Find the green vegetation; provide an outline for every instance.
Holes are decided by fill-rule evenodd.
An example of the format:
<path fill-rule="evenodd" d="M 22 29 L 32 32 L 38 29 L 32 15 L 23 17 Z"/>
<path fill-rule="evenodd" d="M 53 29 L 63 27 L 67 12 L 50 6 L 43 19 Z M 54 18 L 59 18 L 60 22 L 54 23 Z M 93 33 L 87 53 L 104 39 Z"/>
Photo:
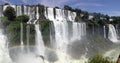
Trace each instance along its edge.
<path fill-rule="evenodd" d="M 111 19 L 112 17 L 113 21 L 109 22 L 115 25 L 118 24 L 120 24 L 120 16 L 112 16 Z"/>
<path fill-rule="evenodd" d="M 73 11 L 75 10 L 71 7 L 67 5 L 64 5 L 64 10 L 68 10 Z"/>
<path fill-rule="evenodd" d="M 0 23 L 2 28 L 4 28 L 5 32 L 8 36 L 8 39 L 10 43 L 11 41 L 10 46 L 21 44 L 20 43 L 20 23 L 23 22 L 23 27 L 27 27 L 26 26 L 26 22 L 29 20 L 29 16 L 25 15 L 17 16 L 16 18 L 16 13 L 13 7 L 9 6 L 4 10 L 3 14 L 4 12 L 4 17 L 1 17 L 1 23 Z M 24 41 L 27 41 L 25 40 L 26 38 L 25 33 L 27 32 L 25 31 L 24 31 L 23 35 L 24 33 Z M 26 28 L 23 29 L 25 30 L 26 29 Z"/>
<path fill-rule="evenodd" d="M 112 61 L 107 57 L 103 57 L 102 55 L 98 54 L 89 59 L 87 63 L 116 63 Z"/>
<path fill-rule="evenodd" d="M 23 41 L 25 45 L 26 43 L 26 32 L 27 28 L 25 27 L 30 26 L 30 36 L 29 34 L 30 41 L 30 45 L 32 45 L 36 42 L 34 42 L 35 40 L 35 26 L 33 24 L 29 24 L 29 25 L 25 23 L 29 20 L 29 16 L 25 15 L 16 16 L 16 13 L 13 7 L 9 6 L 5 9 L 4 13 L 4 17 L 1 17 L 1 23 L 0 23 L 2 28 L 6 29 L 5 30 L 5 32 L 8 36 L 8 39 L 10 43 L 11 41 L 10 46 L 19 45 L 20 43 L 20 23 L 23 23 L 23 36 L 24 34 Z M 40 17 L 39 16 L 40 22 L 40 26 L 41 24 L 40 29 L 42 30 L 43 38 L 46 40 L 50 39 L 49 38 L 48 34 L 49 36 L 49 27 L 50 21 L 46 19 L 45 18 L 44 13 L 45 9 L 44 11 L 44 6 L 39 4 L 37 5 L 38 7 L 38 9 Z"/>
<path fill-rule="evenodd" d="M 25 15 L 21 15 L 21 16 L 16 17 L 16 21 L 19 21 L 25 23 L 29 20 L 29 16 Z"/>
<path fill-rule="evenodd" d="M 0 20 L 1 18 L 0 25 L 1 28 L 6 28 L 10 23 L 10 21 L 6 18 L 8 17 L 1 17 Z"/>
<path fill-rule="evenodd" d="M 73 8 L 67 5 L 65 5 L 64 8 L 66 10 L 68 10 L 76 12 L 77 16 L 76 17 L 76 21 L 79 22 L 86 22 L 88 26 L 101 26 L 109 24 L 115 24 L 113 25 L 120 24 L 120 16 L 111 16 L 110 18 L 110 16 L 99 13 L 88 13 L 90 12 L 84 11 L 82 10 L 77 8 L 73 9 Z M 89 19 L 89 16 L 93 16 L 93 18 Z M 113 21 L 110 21 L 110 19 L 113 19 Z"/>
<path fill-rule="evenodd" d="M 76 14 L 77 14 L 75 19 L 77 23 L 78 22 L 85 22 L 87 23 L 87 27 L 90 28 L 95 27 L 102 26 L 106 25 L 110 23 L 116 25 L 116 24 L 120 24 L 120 18 L 118 15 L 117 17 L 115 16 L 110 17 L 110 16 L 99 13 L 90 13 L 86 11 L 80 10 L 82 9 L 75 8 L 75 9 L 67 5 L 64 6 L 65 12 L 66 15 L 67 13 L 66 9 L 67 10 L 71 10 L 70 11 L 76 12 Z M 15 9 L 10 6 L 9 6 L 5 9 L 4 13 L 3 11 L 5 17 L 1 17 L 1 22 L 0 24 L 3 25 L 1 26 L 5 28 L 6 34 L 7 32 L 10 38 L 8 39 L 12 42 L 17 42 L 15 41 L 19 42 L 17 41 L 21 39 L 19 39 L 20 37 L 20 23 L 22 22 L 24 27 L 25 27 L 27 26 L 26 22 L 29 20 L 29 16 L 25 15 L 17 16 L 16 15 Z M 51 22 L 45 18 L 44 14 L 45 10 L 45 6 L 40 4 L 34 6 L 38 6 L 39 17 L 40 21 L 39 24 L 40 22 L 41 27 L 40 27 L 42 31 L 42 33 L 46 41 L 48 39 L 49 31 L 50 31 L 49 29 Z M 33 38 L 35 37 L 33 35 L 35 34 L 34 25 L 30 25 L 30 30 L 31 36 L 30 34 L 31 38 Z M 55 9 L 55 8 L 59 8 L 60 7 L 55 7 L 54 10 L 54 14 L 56 14 Z M 90 14 L 92 16 L 94 17 L 90 19 L 89 18 Z M 24 39 L 26 38 L 25 34 L 26 32 L 25 30 L 24 32 L 24 37 L 25 35 Z M 109 21 L 110 18 L 114 19 L 112 20 L 114 21 Z M 15 39 L 13 38 L 18 37 Z M 32 43 L 34 40 L 35 39 L 33 39 Z M 23 29 L 26 30 L 26 28 Z M 35 5 L 31 6 L 32 7 Z M 26 41 L 25 39 L 24 41 Z M 23 11 L 22 12 L 23 14 Z"/>
<path fill-rule="evenodd" d="M 40 17 L 39 15 L 39 19 L 45 19 L 44 12 L 45 14 L 45 6 L 40 4 L 36 5 L 39 7 L 38 10 Z"/>
<path fill-rule="evenodd" d="M 50 31 L 50 27 L 51 21 L 47 19 L 42 19 L 41 21 L 40 19 L 39 25 L 40 23 L 40 28 L 41 30 L 44 42 L 46 43 L 51 40 L 49 38 L 50 33 L 49 35 Z"/>
<path fill-rule="evenodd" d="M 8 33 L 8 38 L 11 43 L 14 44 L 15 44 L 16 41 L 16 44 L 19 44 L 20 36 L 19 37 L 20 33 L 20 22 L 19 21 L 15 21 L 13 22 L 8 25 L 7 24 L 6 31 L 7 35 Z"/>
<path fill-rule="evenodd" d="M 3 13 L 5 17 L 6 16 L 8 19 L 8 20 L 13 21 L 16 17 L 16 13 L 14 8 L 10 6 L 8 6 Z"/>
<path fill-rule="evenodd" d="M 26 15 L 16 16 L 16 12 L 15 12 L 14 8 L 13 8 L 9 6 L 5 9 L 4 14 L 5 17 L 1 17 L 1 23 L 0 23 L 2 26 L 3 28 L 4 26 L 5 31 L 8 35 L 8 39 L 11 45 L 9 46 L 13 46 L 17 44 L 18 46 L 20 43 L 20 25 L 21 21 L 23 24 L 23 28 L 24 26 L 23 31 L 24 29 L 23 34 L 24 35 L 23 38 L 24 44 L 26 44 L 26 28 L 27 24 L 25 23 L 29 20 L 29 16 Z M 106 25 L 110 23 L 116 25 L 116 24 L 120 24 L 120 16 L 116 16 L 118 17 L 114 16 L 110 17 L 107 15 L 106 15 L 99 13 L 90 13 L 86 11 L 80 10 L 82 9 L 76 9 L 78 8 L 73 9 L 73 8 L 67 5 L 65 5 L 64 8 L 66 10 L 70 10 L 77 13 L 76 19 L 74 19 L 78 22 L 86 22 L 88 27 L 97 26 L 95 27 L 100 26 L 102 26 Z M 50 24 L 52 24 L 52 22 L 45 18 L 44 14 L 45 10 L 44 11 L 44 6 L 39 4 L 38 6 L 40 7 L 38 8 L 40 17 L 39 16 L 40 21 L 39 22 L 41 31 L 42 31 L 43 38 L 46 44 L 49 40 L 50 42 L 49 38 L 50 39 L 49 37 L 50 33 L 49 35 L 50 31 Z M 112 42 L 108 44 L 108 42 L 111 42 L 107 39 L 103 39 L 103 37 L 95 36 L 90 37 L 89 39 L 86 39 L 90 41 L 91 39 L 91 43 L 89 44 L 91 44 L 95 47 L 97 48 L 93 48 L 94 52 L 101 52 L 96 49 L 101 49 L 102 52 L 102 49 L 100 48 L 104 48 L 104 50 L 109 50 L 105 48 L 108 47 L 110 48 L 111 47 L 113 43 Z M 107 58 L 102 56 L 103 55 L 97 55 L 93 56 L 93 57 L 89 59 L 88 63 L 115 63 L 111 61 L 109 61 L 111 60 Z M 36 27 L 32 24 L 27 25 L 30 26 L 30 45 L 32 45 L 36 42 L 34 42 L 35 40 L 35 31 L 34 27 Z M 89 15 L 91 15 L 94 17 L 91 19 L 89 19 Z M 114 19 L 112 20 L 114 21 L 109 21 L 110 18 Z M 60 7 L 56 7 L 54 8 L 58 8 Z M 71 24 L 71 22 L 68 23 Z M 91 55 L 93 54 L 92 52 Z M 55 14 L 55 11 L 54 12 Z M 102 46 L 99 46 L 100 45 Z M 100 47 L 97 47 L 98 46 Z"/>

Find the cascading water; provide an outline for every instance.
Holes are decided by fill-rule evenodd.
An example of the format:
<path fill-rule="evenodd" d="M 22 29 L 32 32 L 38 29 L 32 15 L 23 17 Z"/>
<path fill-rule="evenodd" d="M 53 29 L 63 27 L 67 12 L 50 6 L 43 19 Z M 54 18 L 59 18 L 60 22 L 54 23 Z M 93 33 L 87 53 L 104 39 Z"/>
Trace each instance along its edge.
<path fill-rule="evenodd" d="M 55 35 L 56 45 L 58 49 L 62 50 L 66 49 L 66 47 L 68 43 L 68 29 L 67 22 L 61 22 L 53 21 L 55 29 Z M 64 45 L 64 46 L 63 47 L 63 45 Z"/>
<path fill-rule="evenodd" d="M 39 19 L 39 7 L 36 7 L 36 19 Z"/>
<path fill-rule="evenodd" d="M 51 36 L 49 37 L 52 37 L 51 40 L 52 41 L 56 41 L 54 43 L 52 42 L 50 43 L 54 44 L 54 47 L 61 50 L 65 52 L 68 52 L 66 51 L 68 47 L 68 44 L 70 44 L 70 42 L 74 42 L 74 41 L 82 39 L 81 38 L 81 37 L 86 35 L 86 24 L 84 23 L 80 23 L 74 22 L 75 20 L 76 13 L 74 12 L 68 11 L 66 10 L 68 13 L 67 17 L 64 12 L 64 10 L 59 9 L 55 9 L 55 17 L 57 18 L 54 18 L 54 15 L 53 8 L 49 8 L 47 9 L 48 11 L 48 16 L 49 20 L 52 20 L 53 21 L 54 29 L 55 30 L 51 30 L 55 32 L 56 33 L 52 35 L 55 35 L 55 39 L 54 37 Z M 71 21 L 72 21 L 72 27 L 70 28 L 68 28 L 68 24 L 69 26 L 68 22 Z M 72 34 L 72 37 L 68 35 L 71 35 Z M 51 29 L 53 29 L 52 27 Z M 70 29 L 71 31 L 69 31 Z M 72 33 L 70 32 L 72 31 Z"/>
<path fill-rule="evenodd" d="M 47 8 L 45 6 L 44 11 L 45 9 L 44 14 L 44 15 L 46 18 L 47 19 L 48 19 Z"/>
<path fill-rule="evenodd" d="M 54 15 L 53 8 L 47 8 L 48 12 L 48 16 L 47 16 L 49 20 L 54 21 Z"/>
<path fill-rule="evenodd" d="M 6 46 L 7 42 L 7 39 L 5 35 L 3 33 L 1 28 L 0 30 L 0 63 L 12 63 L 12 62 L 9 56 L 8 48 L 6 47 L 7 45 Z"/>
<path fill-rule="evenodd" d="M 26 15 L 28 15 L 27 12 L 27 6 L 23 6 L 25 16 Z"/>
<path fill-rule="evenodd" d="M 53 25 L 51 29 L 50 27 L 51 32 L 50 37 L 52 46 L 56 48 L 56 50 L 52 49 L 50 49 L 50 51 L 55 52 L 56 55 L 52 55 L 55 56 L 57 55 L 58 59 L 59 60 L 55 60 L 57 61 L 52 63 L 85 63 L 84 60 L 87 61 L 85 57 L 87 54 L 95 53 L 90 51 L 96 50 L 96 44 L 87 40 L 82 42 L 82 37 L 86 35 L 86 24 L 81 22 L 75 22 L 76 13 L 67 10 L 55 9 L 55 16 L 54 13 L 53 8 L 48 8 L 46 9 L 45 10 L 45 17 L 52 21 L 53 24 L 50 25 Z M 30 24 L 35 24 L 35 33 L 36 31 L 35 38 L 35 50 L 34 50 L 33 51 L 31 46 L 29 46 L 30 38 L 30 27 L 31 26 L 27 25 L 26 33 L 27 43 L 27 50 L 29 51 L 22 53 L 19 54 L 21 55 L 14 55 L 17 56 L 16 60 L 17 62 L 15 63 L 41 63 L 43 62 L 41 58 L 40 56 L 44 56 L 46 62 L 44 62 L 45 63 L 51 63 L 48 60 L 46 61 L 46 57 L 47 59 L 50 55 L 50 60 L 51 58 L 51 54 L 53 54 L 48 52 L 49 48 L 45 48 L 44 43 L 41 32 L 39 26 L 40 28 L 39 24 L 36 24 L 40 16 L 39 15 L 38 8 L 37 6 L 34 12 L 34 6 L 32 9 L 32 6 L 22 6 L 24 7 L 24 11 L 23 13 L 30 16 L 30 20 L 28 21 Z M 4 42 L 3 38 L 1 38 L 3 35 L 0 31 L 0 37 L 1 41 L 0 51 L 0 63 L 9 63 L 9 62 L 4 62 L 4 59 L 8 58 L 8 60 L 6 61 L 9 61 L 10 58 L 9 57 L 8 50 L 6 53 L 7 47 L 5 47 L 5 45 L 6 42 Z M 110 25 L 109 26 L 109 39 L 111 39 L 111 41 L 118 41 L 117 36 L 117 32 L 116 34 L 114 26 Z M 76 53 L 77 51 L 79 57 L 80 57 L 79 60 L 78 61 L 71 58 L 74 57 L 68 53 L 68 48 L 71 48 L 70 50 L 70 52 Z M 26 46 L 24 46 L 23 42 L 23 25 L 21 22 L 21 31 L 20 36 L 21 34 L 21 41 L 20 39 L 21 45 L 25 47 L 23 48 L 21 47 L 22 51 L 24 49 L 26 50 Z M 21 15 L 21 11 L 19 11 L 18 10 L 17 15 Z M 47 57 L 46 56 L 46 50 L 49 56 Z M 80 53 L 85 51 L 85 55 Z M 36 20 L 35 20 L 31 20 L 35 18 L 33 17 L 36 17 Z M 21 7 L 16 7 L 19 9 L 21 9 Z M 65 15 L 65 11 L 67 12 Z M 4 44 L 4 48 L 2 47 Z M 72 50 L 73 47 L 73 49 L 75 49 L 76 50 Z M 80 50 L 80 52 L 79 53 L 78 51 Z M 33 23 L 32 21 L 33 21 L 35 22 Z M 78 46 L 75 45 L 78 44 Z M 80 54 L 82 55 L 80 56 L 79 55 Z M 105 29 L 104 32 L 105 34 Z M 81 49 L 83 48 L 84 50 Z M 33 48 L 34 49 L 34 45 Z M 76 46 L 73 46 L 74 45 Z M 84 61 L 81 61 L 82 60 Z"/>
<path fill-rule="evenodd" d="M 35 24 L 35 29 L 36 33 L 35 40 L 36 54 L 39 55 L 40 55 L 44 56 L 45 46 L 44 47 L 44 42 L 42 38 L 41 32 L 39 28 L 39 24 Z"/>
<path fill-rule="evenodd" d="M 17 16 L 23 15 L 22 14 L 22 10 L 21 6 L 17 6 L 16 12 Z"/>
<path fill-rule="evenodd" d="M 27 34 L 26 32 L 27 44 L 28 48 L 27 46 L 27 52 L 31 51 L 29 49 L 29 37 L 30 31 L 30 27 L 31 26 L 27 25 L 26 30 Z"/>
<path fill-rule="evenodd" d="M 23 23 L 20 23 L 21 27 L 20 36 L 20 40 L 21 44 L 20 42 L 21 46 L 21 51 L 23 52 L 24 47 L 23 38 Z"/>
<path fill-rule="evenodd" d="M 104 30 L 104 38 L 106 38 L 106 28 L 107 27 L 103 26 Z"/>
<path fill-rule="evenodd" d="M 85 23 L 81 23 L 73 22 L 73 34 L 72 41 L 79 40 L 81 39 L 81 37 L 86 35 L 86 24 Z"/>
<path fill-rule="evenodd" d="M 78 23 L 73 23 L 73 36 L 72 41 L 77 40 L 78 40 L 82 37 L 79 36 L 82 35 L 78 33 L 80 32 L 81 33 L 78 28 Z"/>
<path fill-rule="evenodd" d="M 36 7 L 36 21 L 35 19 L 34 24 L 38 21 L 39 17 L 39 9 L 40 8 Z"/>
<path fill-rule="evenodd" d="M 111 40 L 113 42 L 117 43 L 119 41 L 118 38 L 117 33 L 115 27 L 111 24 L 109 24 L 109 31 L 108 36 L 109 40 Z"/>
<path fill-rule="evenodd" d="M 68 50 L 67 52 L 67 48 L 71 45 L 69 44 L 72 43 L 76 41 L 76 40 L 80 40 L 82 36 L 85 36 L 86 34 L 86 24 L 84 23 L 80 23 L 74 22 L 75 20 L 76 14 L 75 12 L 67 11 L 66 9 L 66 12 L 68 12 L 68 15 L 65 15 L 65 10 L 57 9 L 55 9 L 55 19 L 54 16 L 53 8 L 49 8 L 47 9 L 48 11 L 48 16 L 49 20 L 52 20 L 53 21 L 53 25 L 55 27 L 52 27 L 52 24 L 51 26 L 52 28 L 50 28 L 51 30 L 50 38 L 52 42 L 51 42 L 54 47 L 58 50 L 64 51 L 62 52 L 65 54 L 67 54 Z M 71 59 L 71 57 L 65 55 L 65 56 L 58 52 L 56 52 L 58 56 L 60 62 L 61 61 L 62 63 L 66 63 L 67 60 L 68 63 L 72 62 L 74 63 L 74 61 L 70 61 Z M 67 22 L 70 22 L 71 20 L 72 25 L 71 25 Z M 54 38 L 53 34 L 54 35 L 56 36 Z M 83 61 L 82 61 L 83 63 L 85 62 Z M 70 26 L 72 27 L 69 27 Z M 54 31 L 54 34 L 53 33 Z"/>
<path fill-rule="evenodd" d="M 0 28 L 0 63 L 12 63 L 12 61 L 9 55 L 9 51 L 8 46 L 9 46 L 9 42 L 7 42 L 7 37 L 3 34 L 3 30 L 4 29 Z M 1 22 L 2 13 L 3 9 L 2 11 L 2 6 L 0 6 L 0 24 Z"/>

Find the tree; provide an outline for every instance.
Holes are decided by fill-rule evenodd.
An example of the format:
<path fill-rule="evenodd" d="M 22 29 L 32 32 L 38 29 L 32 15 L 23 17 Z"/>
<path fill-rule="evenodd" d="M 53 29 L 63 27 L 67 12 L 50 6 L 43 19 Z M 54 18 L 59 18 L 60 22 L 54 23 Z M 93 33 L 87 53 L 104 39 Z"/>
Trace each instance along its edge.
<path fill-rule="evenodd" d="M 112 16 L 111 18 L 114 20 L 110 22 L 112 23 L 110 24 L 120 24 L 120 16 Z"/>
<path fill-rule="evenodd" d="M 28 22 L 29 18 L 29 16 L 25 15 L 20 15 L 22 16 L 18 16 L 16 19 L 16 21 L 20 21 L 25 23 Z"/>
<path fill-rule="evenodd" d="M 61 8 L 56 6 L 56 7 L 54 8 L 59 9 Z"/>
<path fill-rule="evenodd" d="M 75 11 L 77 14 L 77 16 L 80 16 L 81 12 L 82 12 L 81 9 L 77 9 L 76 7 Z"/>
<path fill-rule="evenodd" d="M 64 9 L 67 10 L 73 11 L 75 10 L 71 7 L 67 5 L 64 5 Z"/>
<path fill-rule="evenodd" d="M 8 6 L 3 13 L 4 15 L 5 16 L 6 16 L 8 20 L 13 21 L 16 17 L 16 13 L 13 7 L 9 6 Z"/>
<path fill-rule="evenodd" d="M 81 14 L 83 14 L 82 19 L 86 21 L 87 19 L 88 21 L 89 13 L 86 11 L 82 11 Z"/>

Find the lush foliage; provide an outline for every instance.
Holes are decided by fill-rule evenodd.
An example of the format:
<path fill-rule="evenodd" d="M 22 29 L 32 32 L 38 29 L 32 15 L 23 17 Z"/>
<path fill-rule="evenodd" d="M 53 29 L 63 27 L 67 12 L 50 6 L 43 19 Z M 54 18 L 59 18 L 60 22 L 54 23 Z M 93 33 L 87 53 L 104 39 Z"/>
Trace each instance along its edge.
<path fill-rule="evenodd" d="M 119 15 L 117 18 L 116 16 L 110 17 L 107 15 L 106 15 L 99 13 L 90 13 L 86 11 L 84 11 L 80 9 L 76 8 L 74 9 L 71 7 L 67 5 L 65 5 L 64 8 L 66 10 L 70 10 L 71 11 L 76 12 L 77 16 L 76 14 L 76 19 L 74 19 L 78 22 L 86 22 L 89 28 L 90 27 L 94 27 L 103 26 L 109 24 L 109 23 L 114 24 L 118 24 L 120 23 L 120 19 Z M 7 32 L 10 36 L 10 40 L 11 38 L 14 39 L 10 41 L 15 42 L 20 39 L 16 39 L 15 41 L 14 37 L 20 38 L 19 34 L 20 32 L 20 23 L 22 22 L 24 23 L 24 27 L 28 26 L 27 25 L 26 23 L 29 19 L 29 16 L 25 15 L 17 16 L 16 18 L 16 13 L 14 9 L 15 8 L 13 8 L 9 6 L 4 10 L 4 16 L 6 17 L 2 17 L 2 21 L 1 19 L 2 23 L 1 24 L 6 28 Z M 38 5 L 38 9 L 40 22 L 42 34 L 43 34 L 46 39 L 46 36 L 48 40 L 49 31 L 50 31 L 49 29 L 50 25 L 48 24 L 52 24 L 50 21 L 45 18 L 44 14 L 45 10 L 45 6 L 43 5 L 38 4 L 37 7 Z M 33 35 L 35 34 L 34 25 L 30 25 L 31 29 L 30 31 L 31 33 L 30 37 L 33 38 L 35 37 Z M 91 15 L 94 17 L 91 19 L 89 19 L 90 14 Z M 54 14 L 56 14 L 55 9 L 55 8 L 59 8 L 60 7 L 55 7 L 54 10 Z M 109 21 L 110 18 L 114 19 L 112 20 L 114 21 Z M 26 28 L 23 29 L 26 30 Z M 26 31 L 23 32 L 26 33 Z M 64 11 L 66 12 L 68 11 Z"/>
<path fill-rule="evenodd" d="M 115 63 L 113 62 L 108 58 L 106 57 L 101 56 L 103 55 L 98 54 L 94 56 L 88 60 L 88 63 Z"/>
<path fill-rule="evenodd" d="M 1 17 L 0 19 L 1 19 L 0 23 L 0 27 L 5 28 L 10 24 L 10 21 L 6 18 L 8 17 Z"/>
<path fill-rule="evenodd" d="M 71 9 L 73 8 L 67 5 L 65 5 L 64 8 L 65 10 L 69 10 L 74 11 L 74 9 Z"/>
<path fill-rule="evenodd" d="M 25 23 L 28 22 L 29 18 L 30 17 L 26 15 L 22 15 L 17 17 L 16 16 L 16 21 L 20 21 Z"/>
<path fill-rule="evenodd" d="M 3 13 L 5 17 L 6 16 L 8 19 L 8 20 L 13 21 L 16 17 L 16 13 L 13 7 L 9 6 L 8 6 Z"/>
<path fill-rule="evenodd" d="M 75 8 L 75 9 L 67 5 L 65 5 L 64 8 L 66 10 L 68 10 L 76 12 L 77 16 L 76 14 L 76 21 L 79 22 L 85 22 L 89 25 L 87 26 L 101 26 L 102 25 L 103 26 L 108 24 L 112 24 L 117 25 L 115 24 L 120 24 L 120 16 L 113 16 L 111 17 L 107 15 L 99 13 L 90 13 L 86 11 L 80 10 L 82 9 Z M 93 16 L 93 18 L 89 19 L 89 16 Z M 113 19 L 111 22 L 110 19 Z"/>
<path fill-rule="evenodd" d="M 117 24 L 120 24 L 120 16 L 112 16 L 111 18 L 114 20 L 109 23 Z"/>

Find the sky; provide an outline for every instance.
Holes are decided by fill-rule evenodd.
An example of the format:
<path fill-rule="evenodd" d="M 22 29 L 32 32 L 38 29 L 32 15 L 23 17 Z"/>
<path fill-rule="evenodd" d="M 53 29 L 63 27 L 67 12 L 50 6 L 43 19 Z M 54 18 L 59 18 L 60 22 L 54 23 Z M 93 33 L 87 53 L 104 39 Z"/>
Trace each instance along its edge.
<path fill-rule="evenodd" d="M 6 3 L 15 4 L 39 4 L 37 3 L 44 4 L 44 5 L 49 7 L 53 7 L 57 6 L 62 8 L 64 5 L 68 5 L 74 8 L 78 8 L 89 12 L 95 12 L 99 13 L 108 14 L 110 16 L 120 16 L 120 0 L 0 0 L 0 4 L 2 4 L 6 2 Z"/>

